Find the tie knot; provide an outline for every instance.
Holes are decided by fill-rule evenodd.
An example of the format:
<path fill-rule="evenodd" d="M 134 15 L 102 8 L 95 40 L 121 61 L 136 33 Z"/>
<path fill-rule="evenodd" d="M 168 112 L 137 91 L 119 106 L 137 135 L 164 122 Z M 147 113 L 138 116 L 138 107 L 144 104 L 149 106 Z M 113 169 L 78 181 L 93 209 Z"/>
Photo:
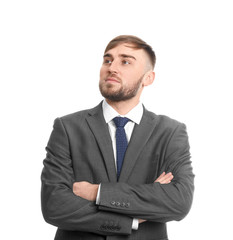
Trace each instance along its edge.
<path fill-rule="evenodd" d="M 124 117 L 115 117 L 113 120 L 117 128 L 120 127 L 124 127 L 129 120 L 128 118 Z"/>

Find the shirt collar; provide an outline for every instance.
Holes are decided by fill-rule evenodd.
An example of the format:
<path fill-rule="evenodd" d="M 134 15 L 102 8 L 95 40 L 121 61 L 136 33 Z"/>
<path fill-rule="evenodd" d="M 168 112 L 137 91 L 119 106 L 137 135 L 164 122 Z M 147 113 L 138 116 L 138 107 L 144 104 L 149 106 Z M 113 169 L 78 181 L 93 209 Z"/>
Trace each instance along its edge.
<path fill-rule="evenodd" d="M 135 106 L 132 110 L 125 115 L 121 115 L 106 102 L 106 100 L 104 100 L 102 104 L 104 118 L 106 122 L 107 123 L 108 123 L 114 118 L 118 116 L 130 118 L 129 119 L 132 121 L 137 124 L 139 124 L 142 118 L 143 112 L 143 107 L 141 102 Z"/>

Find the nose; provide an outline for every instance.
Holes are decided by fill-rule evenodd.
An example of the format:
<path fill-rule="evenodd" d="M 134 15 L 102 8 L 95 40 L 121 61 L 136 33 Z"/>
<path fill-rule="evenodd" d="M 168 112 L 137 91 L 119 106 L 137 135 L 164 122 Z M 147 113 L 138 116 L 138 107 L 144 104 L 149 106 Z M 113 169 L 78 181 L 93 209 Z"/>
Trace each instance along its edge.
<path fill-rule="evenodd" d="M 118 69 L 119 71 L 117 61 L 112 61 L 110 65 L 109 66 L 108 71 L 111 73 L 118 73 Z"/>

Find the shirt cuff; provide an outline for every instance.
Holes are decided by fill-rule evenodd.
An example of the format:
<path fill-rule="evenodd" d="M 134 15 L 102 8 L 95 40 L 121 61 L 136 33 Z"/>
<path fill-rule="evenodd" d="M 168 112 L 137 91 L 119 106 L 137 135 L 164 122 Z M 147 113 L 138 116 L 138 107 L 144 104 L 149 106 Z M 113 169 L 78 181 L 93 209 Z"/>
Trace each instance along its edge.
<path fill-rule="evenodd" d="M 97 195 L 96 200 L 96 204 L 99 205 L 100 201 L 100 192 L 101 184 L 99 184 Z"/>
<path fill-rule="evenodd" d="M 132 224 L 132 229 L 134 230 L 138 230 L 138 227 L 139 223 L 138 219 L 134 218 Z"/>

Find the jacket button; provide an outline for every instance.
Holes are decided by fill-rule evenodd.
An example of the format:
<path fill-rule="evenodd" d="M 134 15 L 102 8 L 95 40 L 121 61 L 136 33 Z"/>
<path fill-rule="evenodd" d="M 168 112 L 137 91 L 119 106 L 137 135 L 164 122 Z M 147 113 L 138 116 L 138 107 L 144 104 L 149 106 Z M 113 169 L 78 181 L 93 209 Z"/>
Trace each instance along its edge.
<path fill-rule="evenodd" d="M 111 201 L 111 205 L 115 206 L 114 205 L 116 204 L 115 201 Z"/>

